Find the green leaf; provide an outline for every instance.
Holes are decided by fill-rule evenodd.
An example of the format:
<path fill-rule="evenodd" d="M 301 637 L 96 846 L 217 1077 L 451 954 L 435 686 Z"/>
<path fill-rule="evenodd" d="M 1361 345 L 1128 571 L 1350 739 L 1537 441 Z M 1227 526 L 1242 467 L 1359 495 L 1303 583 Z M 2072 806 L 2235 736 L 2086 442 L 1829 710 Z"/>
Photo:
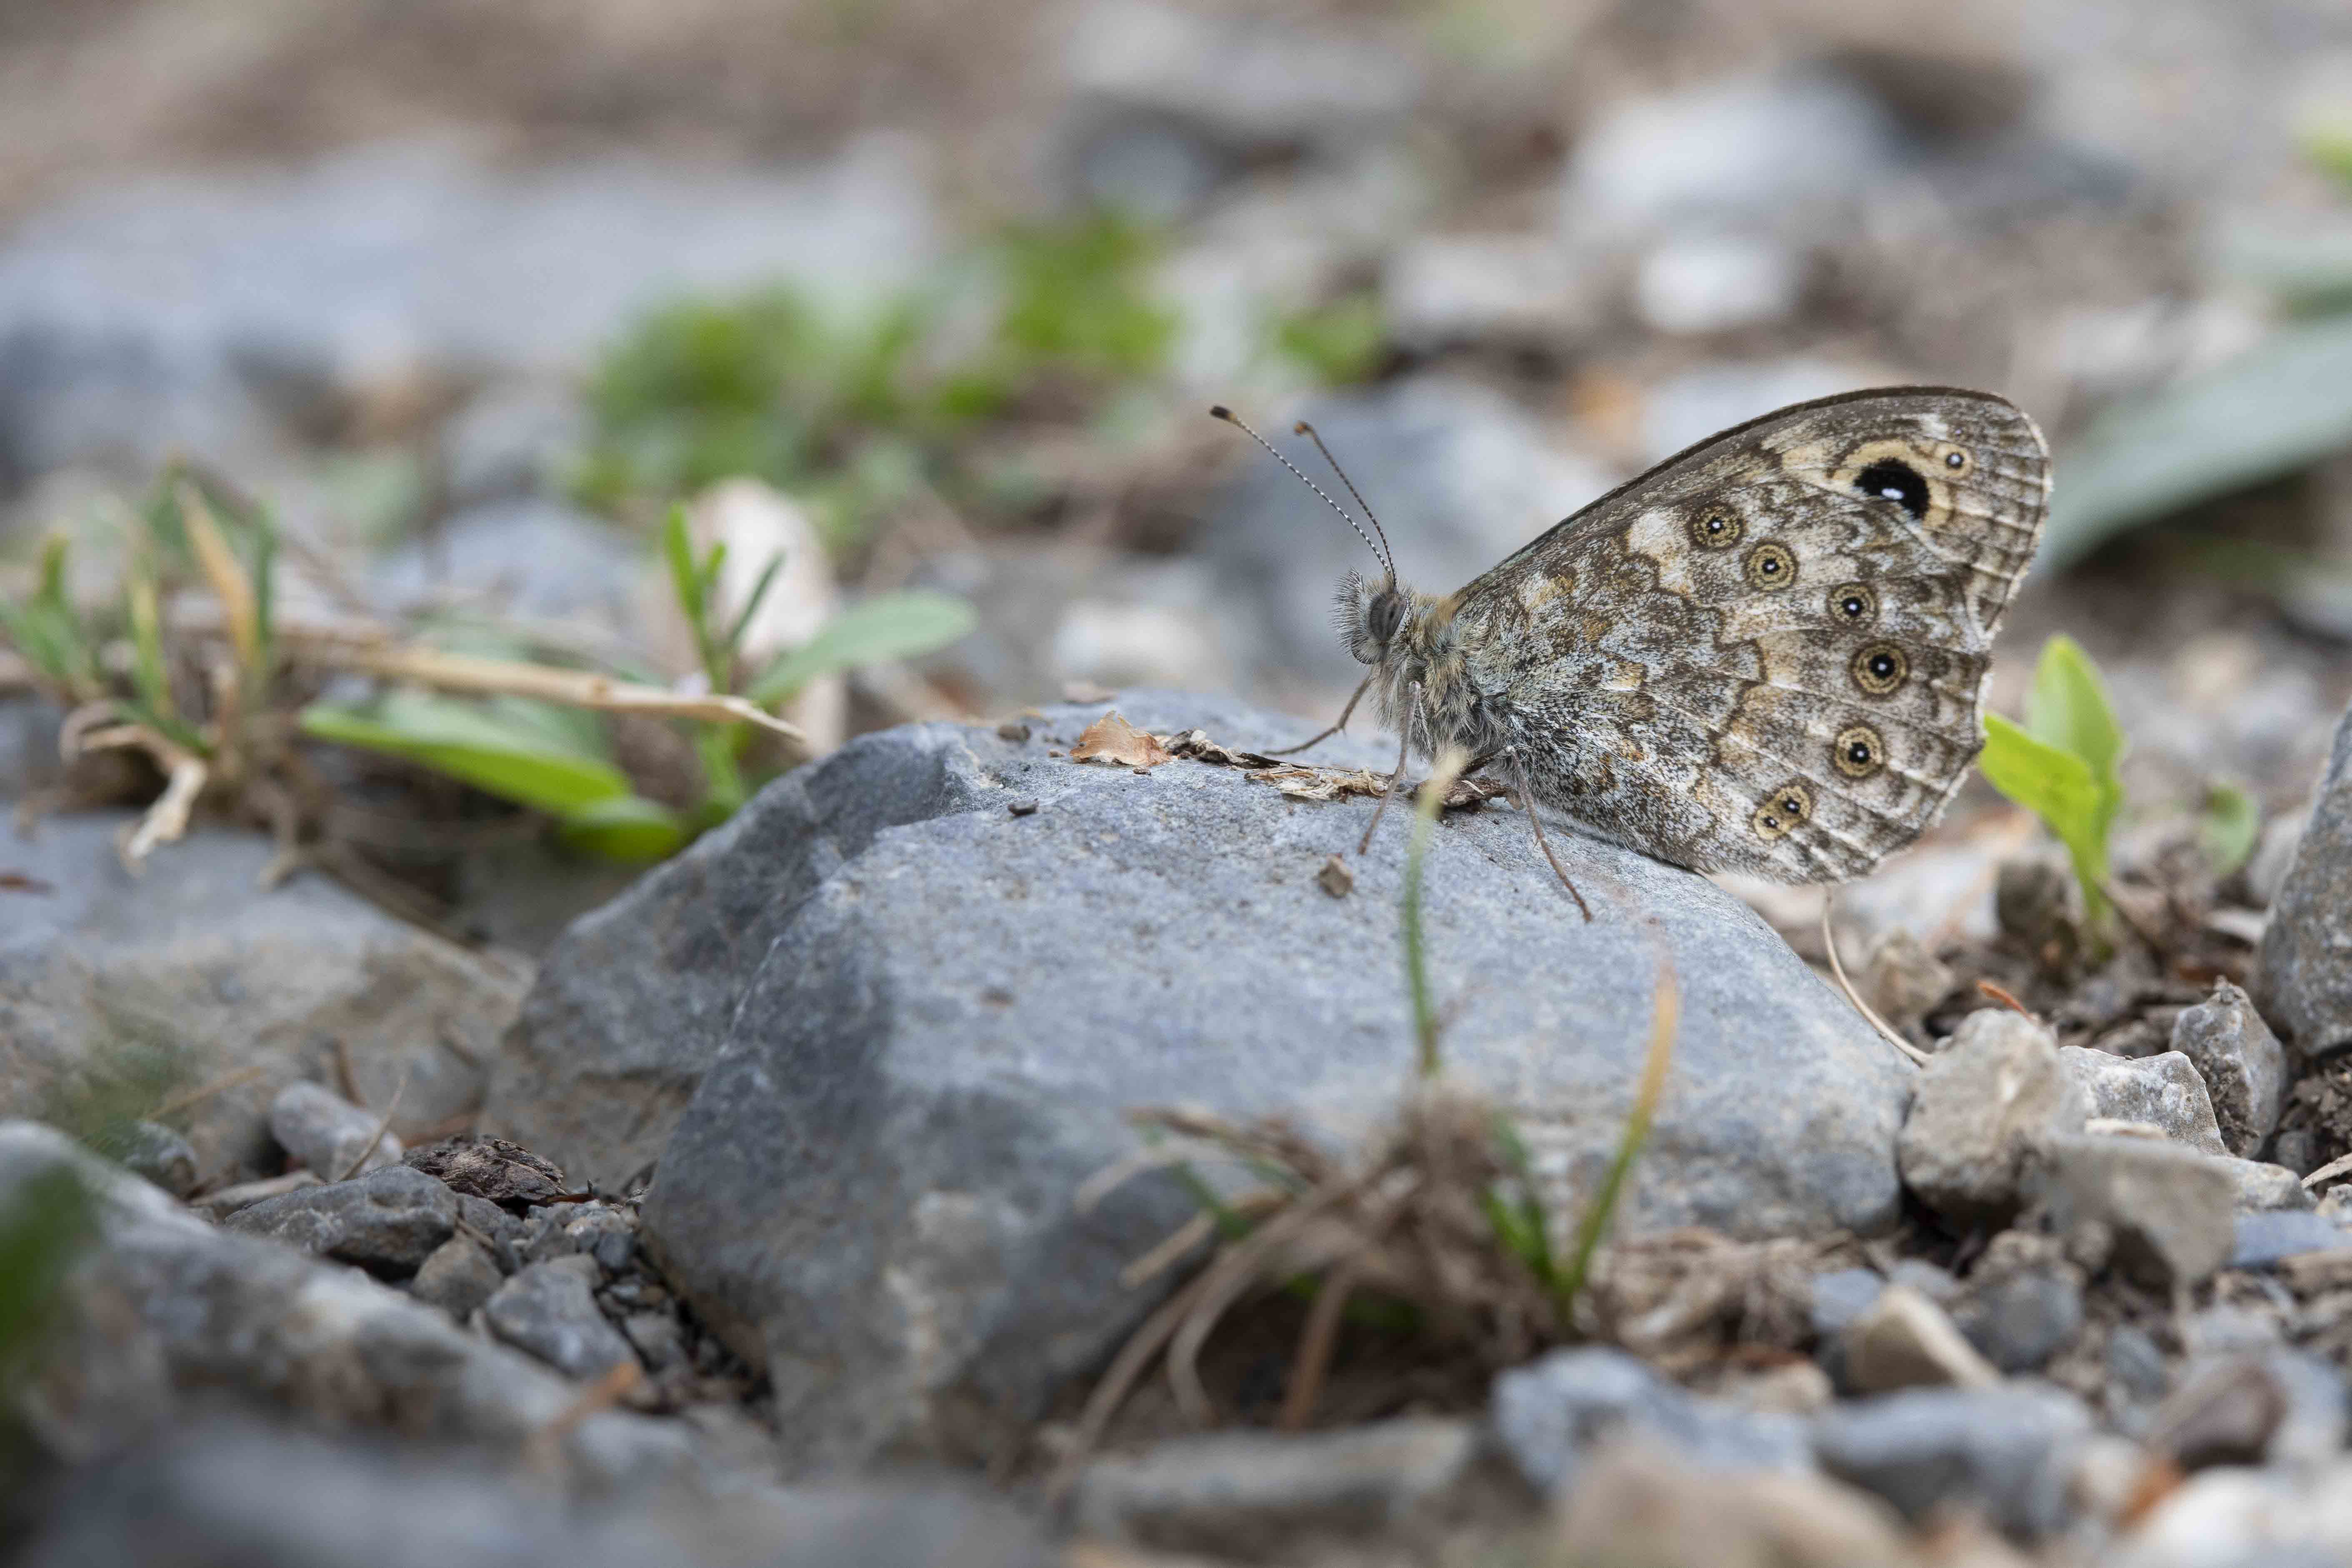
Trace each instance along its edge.
<path fill-rule="evenodd" d="M 13 1184 L 14 1190 L 0 1214 L 0 1394 L 12 1394 L 17 1379 L 29 1368 L 47 1331 L 53 1326 L 70 1268 L 83 1248 L 94 1239 L 98 1226 L 98 1202 L 72 1166 L 60 1164 L 35 1172 Z"/>
<path fill-rule="evenodd" d="M 2102 785 L 2121 793 L 2117 769 L 2126 743 L 2095 667 L 2077 643 L 2062 633 L 2045 641 L 2025 703 L 2026 728 L 2036 739 L 2084 759 Z"/>
<path fill-rule="evenodd" d="M 2352 444 L 2352 317 L 2338 316 L 2282 331 L 2238 359 L 2138 402 L 2120 406 L 2099 421 L 2057 467 L 2061 477 L 2040 557 L 2044 569 L 2063 568 L 2126 528 L 2304 468 Z"/>
<path fill-rule="evenodd" d="M 786 699 L 814 679 L 862 665 L 913 657 L 950 645 L 969 633 L 977 621 L 970 604 L 952 595 L 920 590 L 883 595 L 864 602 L 831 620 L 808 644 L 780 656 L 752 685 L 747 696 L 763 707 Z"/>
<path fill-rule="evenodd" d="M 597 801 L 564 816 L 559 824 L 559 837 L 569 847 L 603 858 L 628 864 L 648 864 L 669 857 L 693 837 L 686 822 L 669 807 L 640 796 L 627 795 Z"/>
<path fill-rule="evenodd" d="M 1374 290 L 1361 290 L 1278 320 L 1274 326 L 1273 340 L 1275 350 L 1309 370 L 1323 384 L 1339 385 L 1369 380 L 1388 354 L 1388 328 L 1380 295 Z"/>
<path fill-rule="evenodd" d="M 685 623 L 691 629 L 699 627 L 704 618 L 704 602 L 683 503 L 675 503 L 667 510 L 663 527 L 662 542 L 673 585 Z"/>
<path fill-rule="evenodd" d="M 2247 792 L 2230 783 L 2217 783 L 2208 789 L 2200 831 L 2200 846 L 2216 877 L 2228 877 L 2245 865 L 2253 854 L 2261 832 L 2261 815 L 2257 804 Z"/>
<path fill-rule="evenodd" d="M 1986 716 L 1986 744 L 1977 763 L 1987 780 L 2005 797 L 2034 812 L 2067 848 L 2084 895 L 2086 908 L 2103 921 L 2107 867 L 2105 824 L 2106 793 L 2090 763 L 2078 755 L 2045 742 L 1998 715 Z"/>
<path fill-rule="evenodd" d="M 425 693 L 394 691 L 368 709 L 316 702 L 302 711 L 303 731 L 319 739 L 403 757 L 516 804 L 569 817 L 593 804 L 632 794 L 628 777 L 607 761 L 583 755 L 541 729 L 500 717 L 481 704 Z"/>

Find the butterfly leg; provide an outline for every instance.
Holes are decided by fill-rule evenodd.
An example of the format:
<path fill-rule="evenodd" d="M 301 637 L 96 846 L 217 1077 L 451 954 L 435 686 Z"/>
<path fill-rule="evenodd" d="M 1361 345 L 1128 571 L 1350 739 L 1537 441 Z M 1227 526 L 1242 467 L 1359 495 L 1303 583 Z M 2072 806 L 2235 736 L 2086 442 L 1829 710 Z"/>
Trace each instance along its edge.
<path fill-rule="evenodd" d="M 1357 851 L 1360 857 L 1367 852 L 1377 826 L 1396 793 L 1408 760 L 1409 738 L 1412 717 L 1417 713 L 1422 687 L 1416 682 L 1412 685 L 1403 721 L 1400 725 L 1400 749 L 1397 763 Z"/>
<path fill-rule="evenodd" d="M 1574 900 L 1587 924 L 1593 921 L 1590 908 L 1549 847 L 1538 814 L 1535 798 L 1529 786 L 1524 761 L 1517 746 L 1508 746 L 1503 751 L 1510 762 L 1515 782 L 1539 848 L 1563 887 Z"/>
<path fill-rule="evenodd" d="M 1343 709 L 1342 713 L 1335 723 L 1308 740 L 1290 746 L 1267 751 L 1262 754 L 1269 756 L 1280 756 L 1306 751 L 1344 730 L 1355 708 L 1370 685 L 1372 678 L 1368 676 L 1359 686 Z"/>

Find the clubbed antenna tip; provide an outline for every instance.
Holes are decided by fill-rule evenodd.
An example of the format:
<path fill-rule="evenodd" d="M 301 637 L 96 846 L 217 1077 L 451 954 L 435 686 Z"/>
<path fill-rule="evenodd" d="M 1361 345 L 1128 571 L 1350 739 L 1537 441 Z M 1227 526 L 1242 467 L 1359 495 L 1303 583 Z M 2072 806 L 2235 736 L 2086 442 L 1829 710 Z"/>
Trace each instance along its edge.
<path fill-rule="evenodd" d="M 1234 422 L 1234 417 L 1230 409 L 1223 405 L 1211 405 L 1209 412 L 1212 417 L 1230 423 Z"/>

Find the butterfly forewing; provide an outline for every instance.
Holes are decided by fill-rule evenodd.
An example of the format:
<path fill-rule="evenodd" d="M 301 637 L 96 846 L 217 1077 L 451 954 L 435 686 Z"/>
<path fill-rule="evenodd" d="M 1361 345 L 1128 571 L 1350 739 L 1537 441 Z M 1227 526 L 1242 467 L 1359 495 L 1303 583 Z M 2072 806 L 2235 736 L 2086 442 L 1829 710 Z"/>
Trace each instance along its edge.
<path fill-rule="evenodd" d="M 1787 408 L 1695 446 L 1566 521 L 1457 595 L 1454 624 L 1465 679 L 1524 753 L 1538 792 L 1602 834 L 1676 863 L 1808 882 L 1852 878 L 1916 837 L 1951 796 L 1981 743 L 1980 698 L 1991 638 L 2037 544 L 2048 492 L 2047 450 L 2031 420 L 2001 398 L 1949 389 L 1910 388 L 1856 394 Z"/>

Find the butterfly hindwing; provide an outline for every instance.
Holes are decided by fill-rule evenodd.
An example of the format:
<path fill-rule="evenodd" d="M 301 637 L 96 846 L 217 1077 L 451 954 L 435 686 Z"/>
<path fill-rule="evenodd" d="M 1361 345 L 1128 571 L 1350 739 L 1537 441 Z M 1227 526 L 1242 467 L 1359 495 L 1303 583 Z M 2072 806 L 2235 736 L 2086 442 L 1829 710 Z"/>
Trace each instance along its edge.
<path fill-rule="evenodd" d="M 1992 637 L 2037 543 L 2048 491 L 2047 450 L 2030 419 L 1999 397 L 1948 389 L 1906 388 L 1856 394 L 1784 409 L 1689 449 L 1572 517 L 1458 595 L 1454 623 L 1471 681 L 1522 746 L 1537 791 L 1601 831 L 1661 858 L 1704 868 L 1737 868 L 1791 882 L 1860 876 L 1929 825 L 1958 785 L 1981 742 L 1980 695 Z"/>

